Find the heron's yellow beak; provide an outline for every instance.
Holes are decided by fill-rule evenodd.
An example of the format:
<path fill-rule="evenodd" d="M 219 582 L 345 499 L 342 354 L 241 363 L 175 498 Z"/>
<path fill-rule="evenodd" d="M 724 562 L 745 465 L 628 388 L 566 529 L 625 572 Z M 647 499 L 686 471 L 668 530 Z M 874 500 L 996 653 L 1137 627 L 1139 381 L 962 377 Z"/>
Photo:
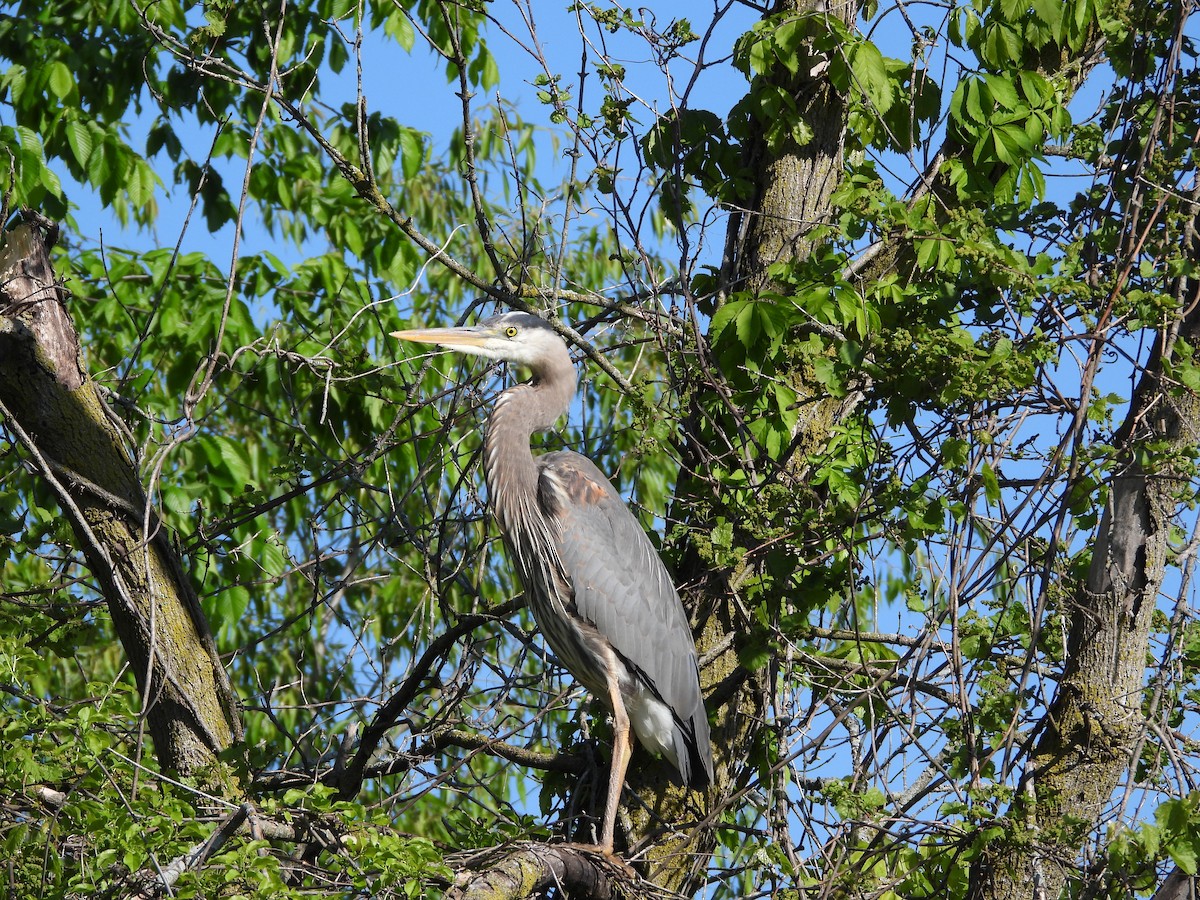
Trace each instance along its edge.
<path fill-rule="evenodd" d="M 393 332 L 389 336 L 406 341 L 452 347 L 483 347 L 491 335 L 478 328 L 471 327 L 411 329 Z"/>

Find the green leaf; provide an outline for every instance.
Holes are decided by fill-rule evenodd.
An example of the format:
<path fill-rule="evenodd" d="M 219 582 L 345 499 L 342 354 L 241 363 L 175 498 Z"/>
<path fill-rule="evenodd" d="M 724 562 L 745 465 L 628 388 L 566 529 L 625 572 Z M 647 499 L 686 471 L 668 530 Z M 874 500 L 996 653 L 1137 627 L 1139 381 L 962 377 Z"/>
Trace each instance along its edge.
<path fill-rule="evenodd" d="M 91 133 L 88 127 L 82 122 L 77 120 L 66 123 L 66 135 L 68 143 L 76 160 L 80 166 L 86 169 L 87 163 L 92 151 L 93 145 Z"/>
<path fill-rule="evenodd" d="M 480 80 L 481 87 L 486 90 L 491 91 L 498 87 L 500 83 L 500 71 L 497 63 L 494 57 L 491 53 L 485 53 Z"/>
<path fill-rule="evenodd" d="M 970 445 L 966 440 L 955 438 L 948 438 L 943 443 L 941 449 L 941 456 L 943 464 L 948 468 L 954 469 L 964 467 L 968 460 Z"/>
<path fill-rule="evenodd" d="M 181 518 L 187 517 L 191 512 L 192 500 L 188 492 L 172 484 L 163 484 L 160 489 L 160 495 L 164 506 L 167 511 Z"/>
<path fill-rule="evenodd" d="M 251 484 L 251 470 L 248 453 L 244 445 L 234 441 L 223 435 L 214 435 L 212 439 L 220 453 L 220 457 L 234 479 L 234 484 L 240 486 Z"/>
<path fill-rule="evenodd" d="M 1001 496 L 1000 488 L 997 475 L 991 465 L 986 461 L 982 464 L 981 471 L 981 478 L 984 488 L 986 500 L 990 504 L 997 504 Z"/>
<path fill-rule="evenodd" d="M 271 535 L 264 539 L 256 542 L 256 557 L 261 566 L 266 577 L 273 580 L 283 575 L 287 568 L 286 557 L 277 535 Z"/>
<path fill-rule="evenodd" d="M 894 86 L 888 72 L 884 57 L 874 43 L 865 40 L 854 45 L 850 54 L 850 62 L 855 84 L 869 100 L 877 112 L 881 114 L 887 112 L 894 103 Z"/>
<path fill-rule="evenodd" d="M 955 97 L 960 98 L 957 103 L 952 99 L 952 110 L 956 110 L 960 121 L 965 122 L 984 123 L 985 117 L 981 102 L 982 92 L 982 86 L 978 79 L 971 78 L 962 82 L 955 92 Z"/>
<path fill-rule="evenodd" d="M 383 21 L 383 27 L 384 33 L 398 44 L 405 52 L 411 52 L 415 44 L 415 32 L 412 25 L 404 11 L 399 8 L 389 13 Z"/>
<path fill-rule="evenodd" d="M 989 93 L 996 103 L 1007 110 L 1013 111 L 1023 107 L 1020 100 L 1016 87 L 1011 80 L 1003 76 L 985 73 L 984 77 Z"/>
<path fill-rule="evenodd" d="M 39 134 L 26 126 L 18 126 L 17 131 L 22 149 L 26 151 L 39 162 L 44 162 L 45 158 L 43 142 Z"/>
<path fill-rule="evenodd" d="M 1196 844 L 1194 840 L 1186 839 L 1178 839 L 1169 843 L 1165 848 L 1172 859 L 1187 876 L 1196 876 L 1198 869 L 1197 863 L 1198 861 Z"/>
<path fill-rule="evenodd" d="M 399 141 L 402 171 L 405 179 L 413 179 L 419 174 L 424 158 L 424 147 L 420 133 L 412 129 L 401 129 L 398 139 Z"/>
<path fill-rule="evenodd" d="M 998 69 L 1007 69 L 1014 63 L 1019 61 L 1026 44 L 1016 29 L 1008 25 L 997 23 L 986 29 L 986 36 L 982 53 L 983 57 L 989 64 Z"/>
<path fill-rule="evenodd" d="M 221 591 L 207 600 L 204 606 L 209 614 L 218 626 L 224 625 L 235 622 L 241 619 L 249 605 L 250 599 L 250 593 L 245 587 L 238 585 Z"/>
<path fill-rule="evenodd" d="M 997 155 L 1003 162 L 1015 162 L 1032 154 L 1035 148 L 1035 144 L 1022 125 L 1013 124 L 1003 126 L 993 131 L 996 142 Z"/>
<path fill-rule="evenodd" d="M 714 546 L 724 549 L 728 549 L 732 547 L 733 539 L 733 524 L 728 522 L 722 522 L 711 530 L 711 539 Z"/>
<path fill-rule="evenodd" d="M 75 80 L 70 70 L 65 63 L 60 60 L 56 60 L 49 64 L 47 75 L 49 88 L 56 97 L 64 99 L 71 95 L 75 88 Z"/>
<path fill-rule="evenodd" d="M 727 302 L 713 315 L 710 325 L 710 334 L 714 340 L 720 337 L 730 323 L 734 322 L 748 304 L 752 302 L 748 300 L 732 300 Z"/>
<path fill-rule="evenodd" d="M 89 154 L 86 167 L 88 180 L 94 186 L 99 188 L 109 183 L 112 170 L 109 158 L 109 153 L 106 142 L 102 141 L 95 144 Z"/>
<path fill-rule="evenodd" d="M 343 223 L 343 235 L 346 247 L 353 256 L 357 257 L 361 257 L 364 251 L 365 245 L 361 230 L 353 218 L 347 218 Z"/>
<path fill-rule="evenodd" d="M 752 33 L 750 40 L 747 57 L 750 69 L 754 74 L 763 74 L 769 71 L 775 60 L 773 49 L 773 42 L 761 35 Z"/>
<path fill-rule="evenodd" d="M 1065 11 L 1065 6 L 1062 0 L 1032 0 L 1031 7 L 1034 14 L 1040 21 L 1052 27 L 1057 39 L 1061 40 L 1062 32 L 1062 27 Z"/>
<path fill-rule="evenodd" d="M 745 348 L 751 348 L 757 343 L 761 330 L 761 323 L 756 311 L 757 303 L 749 302 L 742 309 L 735 320 L 735 328 L 738 340 Z"/>

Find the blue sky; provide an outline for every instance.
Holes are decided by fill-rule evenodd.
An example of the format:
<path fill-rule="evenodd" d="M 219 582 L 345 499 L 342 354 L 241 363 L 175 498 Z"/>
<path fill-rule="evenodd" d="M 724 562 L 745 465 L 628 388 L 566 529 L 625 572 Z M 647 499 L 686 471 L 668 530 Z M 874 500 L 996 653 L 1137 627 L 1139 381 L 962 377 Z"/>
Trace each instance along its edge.
<path fill-rule="evenodd" d="M 707 44 L 697 42 L 687 46 L 665 75 L 654 65 L 650 46 L 641 38 L 621 32 L 613 35 L 588 23 L 582 33 L 595 49 L 602 41 L 609 58 L 626 66 L 628 88 L 639 98 L 632 111 L 644 127 L 678 95 L 687 93 L 689 104 L 724 116 L 745 91 L 745 79 L 727 60 L 735 39 L 758 18 L 752 11 L 732 3 Z M 542 70 L 530 50 L 539 47 L 549 66 L 577 96 L 583 38 L 578 20 L 563 4 L 538 4 L 535 41 L 518 2 L 495 2 L 488 9 L 500 22 L 487 37 L 502 78 L 496 93 L 528 120 L 563 134 L 563 128 L 549 124 L 548 108 L 537 100 L 538 86 L 532 83 Z M 446 153 L 451 132 L 462 123 L 457 81 L 448 82 L 442 62 L 425 48 L 419 35 L 413 53 L 405 53 L 394 43 L 367 33 L 362 50 L 362 79 L 370 108 L 429 135 L 435 157 Z M 183 229 L 191 200 L 182 190 L 159 191 L 160 218 L 150 233 L 125 227 L 88 192 L 62 175 L 72 200 L 80 206 L 76 216 L 83 240 L 131 248 L 174 247 L 178 241 L 183 252 L 201 251 L 227 270 L 234 249 L 231 224 L 211 235 L 200 216 Z M 252 213 L 245 221 L 239 252 L 243 255 L 269 249 L 289 263 L 326 248 L 315 244 L 300 251 L 270 237 Z M 912 52 L 912 34 L 895 11 L 886 14 L 870 32 L 885 54 L 908 60 Z M 696 32 L 703 34 L 716 5 L 673 0 L 654 4 L 655 22 L 660 29 L 673 19 L 687 18 Z M 333 108 L 356 99 L 355 67 L 351 63 L 339 75 L 323 74 L 322 102 Z M 553 148 L 547 130 L 538 151 L 539 174 L 545 184 L 556 183 L 568 169 L 561 147 Z M 179 131 L 188 155 L 199 162 L 206 158 L 215 131 L 184 118 Z M 897 192 L 916 175 L 925 160 L 898 157 L 882 160 L 884 174 L 891 173 Z M 1076 119 L 1087 118 L 1098 106 L 1106 79 L 1097 76 L 1071 105 Z M 906 13 L 918 25 L 938 26 L 946 11 L 938 5 L 911 4 Z M 242 159 L 215 162 L 235 200 L 246 166 Z M 1079 186 L 1063 178 L 1080 172 L 1055 163 L 1049 190 L 1070 195 Z M 146 102 L 146 113 L 128 123 L 136 147 L 150 125 L 154 103 Z M 588 108 L 598 107 L 602 86 L 593 71 L 583 83 Z M 944 50 L 937 50 L 925 61 L 936 77 L 947 62 Z M 716 262 L 722 227 L 709 228 L 710 256 Z M 698 74 L 692 65 L 702 53 L 708 67 Z M 479 96 L 476 105 L 496 98 Z"/>
<path fill-rule="evenodd" d="M 363 87 L 370 108 L 429 135 L 435 157 L 446 153 L 451 133 L 463 121 L 457 81 L 448 81 L 442 61 L 424 47 L 419 36 L 413 52 L 407 54 L 389 40 L 366 33 L 362 54 Z M 191 199 L 182 190 L 158 191 L 160 217 L 151 232 L 123 226 L 94 193 L 74 183 L 65 172 L 59 172 L 70 198 L 78 207 L 79 237 L 85 241 L 139 249 L 180 245 L 183 252 L 200 251 L 226 269 L 233 249 L 234 226 L 228 225 L 211 235 L 198 214 L 184 229 Z M 539 88 L 531 83 L 541 70 L 533 56 L 497 30 L 488 39 L 502 78 L 496 92 L 526 120 L 550 127 L 547 108 L 535 98 Z M 581 40 L 578 25 L 563 3 L 538 6 L 537 39 L 552 70 L 562 74 L 564 84 L 576 83 L 580 60 Z M 646 64 L 650 55 L 644 43 L 623 34 L 605 36 L 617 59 L 628 65 L 630 87 L 654 109 L 665 109 L 669 102 L 662 77 Z M 726 63 L 703 76 L 703 104 L 722 115 L 744 90 L 744 79 Z M 268 249 L 290 262 L 306 256 L 270 238 L 252 215 L 245 222 L 240 251 L 242 255 Z M 353 62 L 338 75 L 323 72 L 322 103 L 335 108 L 357 97 Z M 187 155 L 200 162 L 206 158 L 216 129 L 200 125 L 185 115 L 178 128 Z M 515 4 L 495 3 L 490 7 L 519 41 L 530 47 L 533 43 Z M 566 161 L 552 150 L 547 134 L 539 151 L 539 173 L 548 184 L 566 171 Z M 237 189 L 244 175 L 245 160 L 235 159 L 214 162 L 237 203 Z M 127 122 L 134 146 L 141 146 L 157 107 L 146 99 L 143 114 Z M 676 1 L 655 4 L 659 23 L 680 15 L 695 15 L 696 4 Z M 722 26 L 722 36 L 713 42 L 724 54 L 750 18 L 743 14 L 738 25 Z M 584 86 L 598 107 L 600 83 L 592 72 Z M 496 98 L 479 96 L 474 102 L 479 105 Z M 638 116 L 646 124 L 652 117 L 644 112 Z"/>

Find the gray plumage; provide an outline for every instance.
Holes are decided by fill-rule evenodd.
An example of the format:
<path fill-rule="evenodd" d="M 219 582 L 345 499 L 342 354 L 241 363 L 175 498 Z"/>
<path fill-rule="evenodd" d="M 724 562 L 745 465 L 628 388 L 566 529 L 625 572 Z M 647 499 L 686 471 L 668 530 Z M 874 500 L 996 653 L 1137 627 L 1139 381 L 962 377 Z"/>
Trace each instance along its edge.
<path fill-rule="evenodd" d="M 586 688 L 606 702 L 614 715 L 614 750 L 601 849 L 612 853 L 616 809 L 631 748 L 630 727 L 649 750 L 668 757 L 688 785 L 701 789 L 713 780 L 713 761 L 693 639 L 683 607 L 666 570 L 644 531 L 608 480 L 588 458 L 566 450 L 533 456 L 529 442 L 532 433 L 549 429 L 567 410 L 576 388 L 575 373 L 565 343 L 543 319 L 522 313 L 507 313 L 470 328 L 424 329 L 396 332 L 394 336 L 518 364 L 533 373 L 530 381 L 503 391 L 489 418 L 484 447 L 484 465 L 490 500 L 537 622 L 555 654 Z"/>

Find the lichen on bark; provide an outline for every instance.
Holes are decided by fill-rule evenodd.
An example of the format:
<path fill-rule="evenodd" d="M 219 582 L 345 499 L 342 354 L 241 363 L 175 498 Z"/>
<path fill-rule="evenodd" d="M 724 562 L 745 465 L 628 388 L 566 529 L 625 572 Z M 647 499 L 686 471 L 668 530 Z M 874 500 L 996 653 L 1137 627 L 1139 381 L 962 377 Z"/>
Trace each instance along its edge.
<path fill-rule="evenodd" d="M 115 631 L 128 655 L 161 767 L 185 775 L 214 780 L 213 787 L 232 788 L 218 757 L 240 741 L 241 727 L 234 696 L 197 597 L 165 529 L 143 491 L 134 464 L 109 416 L 98 388 L 80 365 L 79 338 L 51 265 L 44 227 L 25 223 L 5 234 L 0 250 L 3 293 L 0 297 L 0 416 L 26 452 L 33 470 L 53 490 L 108 606 Z"/>

